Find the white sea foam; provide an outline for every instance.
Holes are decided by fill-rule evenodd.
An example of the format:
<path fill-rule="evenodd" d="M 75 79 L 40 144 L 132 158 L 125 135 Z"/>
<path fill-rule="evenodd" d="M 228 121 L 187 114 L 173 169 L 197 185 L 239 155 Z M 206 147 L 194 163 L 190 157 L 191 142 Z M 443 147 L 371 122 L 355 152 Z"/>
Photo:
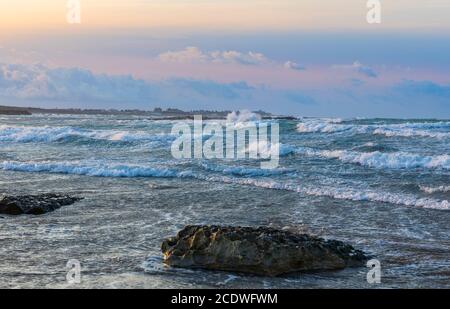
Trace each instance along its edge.
<path fill-rule="evenodd" d="M 434 187 L 424 186 L 420 186 L 420 190 L 429 194 L 431 194 L 440 192 L 445 193 L 450 192 L 450 186 L 442 186 Z"/>
<path fill-rule="evenodd" d="M 151 134 L 144 132 L 134 132 L 110 130 L 89 130 L 71 127 L 52 127 L 46 126 L 40 127 L 10 126 L 2 125 L 0 128 L 0 141 L 5 142 L 17 142 L 21 143 L 40 142 L 55 142 L 75 137 L 99 140 L 118 141 L 132 142 L 137 141 L 159 141 L 161 142 L 173 140 L 175 138 L 171 135 L 159 134 Z"/>
<path fill-rule="evenodd" d="M 366 201 L 387 203 L 399 205 L 435 209 L 447 210 L 450 208 L 450 204 L 448 200 L 439 200 L 428 198 L 419 198 L 411 195 L 377 191 L 363 191 L 351 188 L 336 188 L 324 186 L 316 187 L 299 186 L 291 184 L 287 184 L 274 181 L 265 181 L 254 179 L 239 179 L 227 177 L 203 177 L 205 180 L 212 181 L 245 185 L 254 186 L 269 189 L 291 191 L 311 196 L 321 196 L 344 200 L 359 201 Z"/>
<path fill-rule="evenodd" d="M 450 132 L 441 132 L 429 131 L 411 128 L 398 129 L 388 128 L 378 128 L 373 131 L 373 134 L 378 135 L 383 135 L 389 137 L 426 137 L 437 138 L 441 139 L 450 137 Z"/>
<path fill-rule="evenodd" d="M 261 120 L 261 116 L 252 112 L 248 110 L 242 110 L 238 112 L 234 111 L 228 114 L 227 117 L 227 122 L 230 123 L 254 122 Z"/>
<path fill-rule="evenodd" d="M 407 169 L 416 168 L 429 168 L 450 169 L 450 156 L 447 154 L 432 156 L 428 156 L 404 152 L 383 153 L 378 151 L 372 152 L 359 152 L 343 150 L 335 150 L 331 151 L 325 150 L 317 150 L 304 147 L 300 147 L 295 150 L 299 154 L 310 156 L 315 156 L 332 159 L 337 159 L 345 163 L 352 163 L 375 168 Z"/>
<path fill-rule="evenodd" d="M 369 201 L 436 209 L 449 209 L 450 205 L 448 200 L 438 200 L 430 198 L 419 198 L 411 195 L 374 191 L 363 191 L 352 188 L 336 188 L 324 186 L 316 187 L 301 186 L 292 184 L 283 183 L 272 180 L 261 180 L 249 178 L 239 178 L 223 176 L 214 176 L 196 173 L 191 170 L 181 171 L 173 169 L 127 164 L 116 164 L 96 162 L 27 162 L 5 161 L 0 163 L 0 169 L 13 171 L 28 172 L 42 172 L 64 174 L 69 174 L 102 177 L 158 177 L 181 178 L 192 178 L 205 181 L 235 184 L 252 186 L 270 189 L 292 191 L 312 196 L 324 196 L 336 199 L 350 200 L 355 201 Z M 219 172 L 227 174 L 224 169 L 218 168 Z M 241 169 L 246 175 L 252 171 L 247 169 L 248 173 Z M 230 174 L 234 174 L 234 170 L 230 170 Z M 237 172 L 240 167 L 236 167 Z"/>
<path fill-rule="evenodd" d="M 5 161 L 0 164 L 0 169 L 7 170 L 25 172 L 42 172 L 64 174 L 82 175 L 100 177 L 172 177 L 170 178 L 179 177 L 189 177 L 192 173 L 189 171 L 178 171 L 171 169 L 128 164 L 115 164 L 96 162 L 82 162 L 78 161 L 70 162 L 27 162 Z"/>
<path fill-rule="evenodd" d="M 51 161 L 37 162 L 4 161 L 0 163 L 0 169 L 7 170 L 25 172 L 42 172 L 64 174 L 69 174 L 90 176 L 99 177 L 155 177 L 184 178 L 188 177 L 197 178 L 201 177 L 190 170 L 184 171 L 180 171 L 175 169 L 159 168 L 144 165 L 130 164 L 116 164 L 99 162 L 79 161 L 55 162 Z M 218 172 L 225 175 L 232 175 L 253 177 L 264 176 L 271 176 L 289 173 L 294 171 L 287 169 L 277 169 L 267 170 L 263 169 L 239 166 L 226 166 L 207 163 L 203 162 L 200 166 L 207 171 Z"/>
<path fill-rule="evenodd" d="M 437 209 L 449 209 L 450 205 L 449 201 L 443 199 L 442 201 L 428 198 L 418 198 L 412 195 L 391 193 L 389 192 L 365 191 L 361 191 L 347 188 L 343 189 L 337 188 L 326 188 L 322 187 L 320 188 L 308 188 L 303 190 L 305 194 L 319 196 L 328 196 L 336 199 L 340 199 L 358 201 L 367 201 L 388 203 L 392 204 Z"/>
<path fill-rule="evenodd" d="M 350 131 L 354 133 L 363 133 L 367 132 L 368 128 L 367 126 L 359 126 L 343 124 L 338 124 L 334 122 L 322 121 L 310 121 L 306 122 L 302 122 L 297 125 L 297 131 L 301 133 L 336 133 L 341 132 Z"/>
<path fill-rule="evenodd" d="M 277 154 L 280 156 L 286 156 L 295 152 L 295 147 L 288 145 L 279 143 L 277 144 L 271 144 L 270 142 L 264 141 L 258 141 L 256 142 L 250 143 L 248 146 L 248 150 L 249 152 L 258 153 L 263 158 L 269 158 L 271 155 L 271 151 L 272 147 L 276 147 L 278 146 L 279 153 Z"/>
<path fill-rule="evenodd" d="M 383 135 L 387 137 L 419 137 L 442 138 L 450 138 L 450 122 L 423 122 L 413 123 L 391 124 L 373 124 L 369 125 L 355 124 L 350 124 L 343 122 L 338 122 L 328 119 L 309 119 L 297 124 L 297 131 L 300 133 L 334 133 L 349 132 L 353 134 L 366 134 Z M 443 131 L 437 131 L 435 130 L 445 130 Z"/>

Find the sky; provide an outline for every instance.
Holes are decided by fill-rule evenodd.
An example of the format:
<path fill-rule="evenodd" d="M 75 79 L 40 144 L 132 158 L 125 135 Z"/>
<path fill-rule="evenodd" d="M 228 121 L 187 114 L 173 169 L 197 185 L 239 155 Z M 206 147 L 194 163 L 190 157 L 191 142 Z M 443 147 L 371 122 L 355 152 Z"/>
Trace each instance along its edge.
<path fill-rule="evenodd" d="M 429 118 L 450 118 L 450 2 L 446 0 L 381 0 L 381 23 L 367 23 L 368 0 L 169 0 L 163 1 L 141 0 L 80 0 L 80 23 L 68 23 L 67 16 L 75 1 L 57 0 L 16 0 L 0 2 L 0 105 L 55 107 L 142 109 L 177 107 L 185 110 L 202 109 L 227 110 L 248 109 L 300 116 Z"/>

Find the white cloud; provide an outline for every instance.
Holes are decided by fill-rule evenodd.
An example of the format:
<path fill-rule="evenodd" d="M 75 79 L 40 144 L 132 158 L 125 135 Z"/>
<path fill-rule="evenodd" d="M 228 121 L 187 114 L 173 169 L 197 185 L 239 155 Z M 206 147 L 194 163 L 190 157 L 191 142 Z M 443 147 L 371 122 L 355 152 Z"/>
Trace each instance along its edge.
<path fill-rule="evenodd" d="M 236 63 L 246 65 L 257 65 L 267 63 L 270 61 L 262 54 L 253 52 L 243 53 L 235 51 L 216 51 L 211 53 L 212 60 L 213 62 L 228 63 Z"/>
<path fill-rule="evenodd" d="M 204 54 L 199 48 L 195 47 L 187 47 L 183 50 L 177 51 L 170 51 L 163 53 L 158 56 L 159 60 L 163 61 L 164 62 L 180 62 L 184 63 L 193 62 L 204 62 L 208 61 L 208 55 Z"/>
<path fill-rule="evenodd" d="M 181 108 L 186 110 L 199 109 L 263 109 L 280 113 L 283 107 L 305 102 L 315 102 L 308 95 L 298 91 L 287 94 L 286 90 L 274 89 L 264 86 L 252 86 L 243 81 L 225 83 L 208 80 L 177 78 L 152 82 L 134 78 L 130 75 L 119 75 L 97 74 L 83 68 L 54 68 L 41 64 L 0 64 L 0 103 L 4 102 L 10 104 L 17 101 L 27 105 L 54 107 L 113 108 L 132 108 L 149 109 L 156 106 Z"/>
<path fill-rule="evenodd" d="M 186 47 L 185 49 L 178 51 L 170 51 L 163 53 L 158 56 L 158 59 L 164 62 L 194 63 L 217 63 L 251 65 L 257 65 L 270 62 L 263 54 L 250 51 L 246 53 L 231 50 L 229 51 L 220 51 L 204 52 L 197 47 Z"/>
<path fill-rule="evenodd" d="M 244 82 L 222 83 L 206 80 L 185 79 L 181 78 L 150 82 L 135 78 L 130 75 L 118 75 L 96 74 L 88 70 L 79 68 L 53 68 L 40 64 L 27 65 L 23 64 L 0 64 L 0 97 L 32 101 L 44 101 L 84 103 L 95 105 L 97 103 L 116 103 L 122 106 L 131 105 L 136 106 L 148 103 L 159 102 L 171 107 L 181 101 L 191 103 L 202 102 L 214 100 L 223 101 L 230 101 L 248 98 L 248 95 L 255 89 Z"/>
<path fill-rule="evenodd" d="M 295 62 L 292 61 L 288 61 L 284 63 L 283 67 L 290 70 L 294 70 L 301 71 L 306 69 L 305 67 Z"/>
<path fill-rule="evenodd" d="M 289 113 L 300 115 L 331 116 L 376 116 L 385 117 L 399 115 L 406 117 L 449 117 L 448 100 L 450 94 L 449 85 L 436 83 L 431 81 L 405 81 L 395 87 L 389 86 L 381 92 L 379 88 L 371 88 L 369 84 L 364 84 L 358 87 L 325 88 L 321 85 L 307 89 L 301 86 L 288 89 L 281 89 L 263 85 L 259 86 L 250 85 L 244 81 L 223 83 L 218 81 L 181 78 L 158 81 L 147 81 L 135 78 L 130 75 L 119 75 L 97 74 L 83 68 L 55 68 L 40 64 L 0 64 L 0 104 L 12 105 L 16 102 L 24 105 L 50 107 L 112 108 L 129 109 L 135 108 L 144 109 L 151 109 L 157 106 L 182 108 L 186 110 L 199 109 L 234 110 L 238 109 L 265 110 L 280 114 Z M 359 65 L 354 65 L 353 70 L 359 69 Z"/>
<path fill-rule="evenodd" d="M 356 61 L 349 65 L 345 64 L 346 65 L 335 65 L 331 67 L 334 69 L 349 70 L 357 73 L 366 77 L 373 78 L 379 77 L 378 76 L 378 75 L 373 68 L 372 68 L 368 66 L 364 65 L 358 61 Z"/>
<path fill-rule="evenodd" d="M 246 52 L 242 52 L 233 50 L 222 51 L 218 50 L 210 52 L 202 51 L 200 48 L 191 46 L 179 51 L 170 51 L 159 54 L 158 59 L 163 62 L 180 63 L 214 63 L 227 64 L 250 65 L 270 65 L 273 67 L 281 67 L 289 70 L 300 71 L 306 70 L 305 66 L 299 64 L 293 61 L 279 62 L 267 57 L 262 53 L 250 51 Z"/>
<path fill-rule="evenodd" d="M 26 64 L 0 64 L 0 95 L 8 97 L 14 97 L 19 99 L 44 100 L 54 100 L 77 101 L 83 100 L 98 101 L 138 101 L 142 98 L 152 98 L 152 87 L 144 81 L 135 79 L 131 76 L 113 76 L 102 74 L 94 74 L 88 70 L 77 68 L 50 68 L 42 64 L 24 65 Z"/>

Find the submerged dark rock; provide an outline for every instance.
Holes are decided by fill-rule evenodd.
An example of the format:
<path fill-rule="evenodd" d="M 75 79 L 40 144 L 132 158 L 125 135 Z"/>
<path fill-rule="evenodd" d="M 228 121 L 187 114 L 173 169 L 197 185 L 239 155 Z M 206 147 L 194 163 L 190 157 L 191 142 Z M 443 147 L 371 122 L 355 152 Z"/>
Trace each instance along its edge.
<path fill-rule="evenodd" d="M 34 195 L 12 196 L 4 195 L 0 196 L 0 214 L 15 215 L 29 214 L 32 215 L 39 215 L 51 212 L 64 206 L 70 205 L 82 199 L 82 198 L 65 195 L 55 194 L 42 194 L 40 195 Z"/>
<path fill-rule="evenodd" d="M 292 272 L 309 271 L 333 270 L 356 266 L 362 266 L 368 258 L 362 251 L 354 249 L 351 245 L 335 240 L 326 240 L 305 234 L 296 234 L 287 231 L 261 227 L 257 228 L 247 227 L 217 226 L 187 226 L 174 237 L 164 240 L 162 244 L 162 251 L 164 255 L 164 263 L 173 267 L 196 268 L 238 272 L 269 276 L 276 276 Z"/>

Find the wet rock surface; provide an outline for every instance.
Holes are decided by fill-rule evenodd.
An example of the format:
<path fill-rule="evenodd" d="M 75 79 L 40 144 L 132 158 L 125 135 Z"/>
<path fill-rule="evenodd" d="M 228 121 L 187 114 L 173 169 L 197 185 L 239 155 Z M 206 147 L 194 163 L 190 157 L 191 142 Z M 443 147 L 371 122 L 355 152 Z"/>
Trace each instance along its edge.
<path fill-rule="evenodd" d="M 59 194 L 41 194 L 39 195 L 24 195 L 18 196 L 0 195 L 0 214 L 11 215 L 21 215 L 25 214 L 32 215 L 40 215 L 51 212 L 64 206 L 67 206 L 75 203 L 81 200 L 82 198 Z"/>
<path fill-rule="evenodd" d="M 164 255 L 164 263 L 173 267 L 196 268 L 237 272 L 268 276 L 277 276 L 292 272 L 334 270 L 357 266 L 363 266 L 368 257 L 364 252 L 355 249 L 350 245 L 340 241 L 332 240 L 326 240 L 305 234 L 296 234 L 287 231 L 263 227 L 256 228 L 248 227 L 216 226 L 187 226 L 177 234 L 177 236 L 164 240 L 162 244 L 162 251 Z"/>

